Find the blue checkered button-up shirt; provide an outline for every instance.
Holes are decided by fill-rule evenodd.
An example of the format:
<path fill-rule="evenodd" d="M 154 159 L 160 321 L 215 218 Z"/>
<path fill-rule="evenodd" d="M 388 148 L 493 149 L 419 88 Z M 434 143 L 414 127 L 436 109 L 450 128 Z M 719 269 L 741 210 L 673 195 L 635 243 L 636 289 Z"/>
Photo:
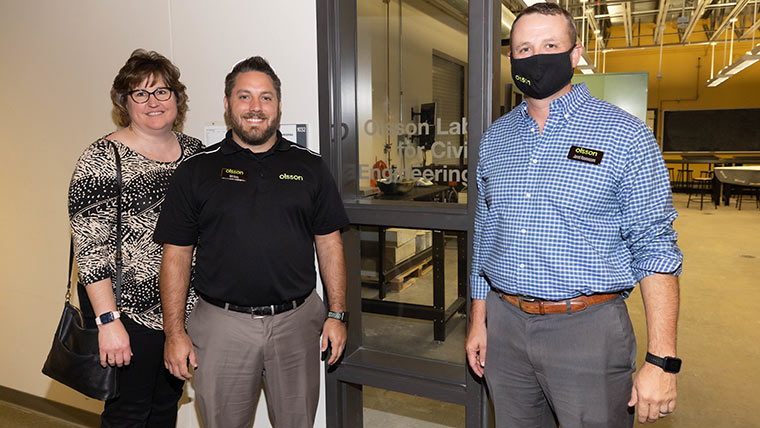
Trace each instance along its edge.
<path fill-rule="evenodd" d="M 644 123 L 617 107 L 591 96 L 585 84 L 578 84 L 568 94 L 551 102 L 549 116 L 542 133 L 523 103 L 491 125 L 482 138 L 476 179 L 478 191 L 471 279 L 472 299 L 485 299 L 490 287 L 512 294 L 522 294 L 549 300 L 561 300 L 587 294 L 629 291 L 643 278 L 654 273 L 680 274 L 683 257 L 676 243 L 676 233 L 671 226 L 678 214 L 673 207 L 667 170 L 653 135 Z"/>

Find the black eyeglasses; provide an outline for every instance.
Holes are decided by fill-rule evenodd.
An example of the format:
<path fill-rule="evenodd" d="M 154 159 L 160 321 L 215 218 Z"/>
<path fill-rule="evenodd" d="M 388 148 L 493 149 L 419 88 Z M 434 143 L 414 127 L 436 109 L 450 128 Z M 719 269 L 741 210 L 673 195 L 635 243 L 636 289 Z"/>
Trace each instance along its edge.
<path fill-rule="evenodd" d="M 166 101 L 170 99 L 173 91 L 167 87 L 160 87 L 151 92 L 143 89 L 139 89 L 133 90 L 128 93 L 134 102 L 138 104 L 142 104 L 147 102 L 152 94 L 157 101 Z"/>

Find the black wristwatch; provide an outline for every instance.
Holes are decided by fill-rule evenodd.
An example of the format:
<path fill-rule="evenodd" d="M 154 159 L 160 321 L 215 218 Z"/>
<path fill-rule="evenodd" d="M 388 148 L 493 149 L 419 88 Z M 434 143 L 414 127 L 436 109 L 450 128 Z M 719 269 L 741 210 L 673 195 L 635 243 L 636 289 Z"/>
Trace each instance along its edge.
<path fill-rule="evenodd" d="M 659 357 L 647 352 L 645 360 L 650 363 L 663 369 L 665 372 L 674 374 L 679 373 L 682 364 L 682 360 L 678 358 L 674 357 L 667 356 L 663 358 Z"/>
<path fill-rule="evenodd" d="M 329 311 L 327 315 L 328 318 L 330 318 L 338 320 L 345 323 L 346 321 L 346 313 L 344 312 L 339 312 Z"/>

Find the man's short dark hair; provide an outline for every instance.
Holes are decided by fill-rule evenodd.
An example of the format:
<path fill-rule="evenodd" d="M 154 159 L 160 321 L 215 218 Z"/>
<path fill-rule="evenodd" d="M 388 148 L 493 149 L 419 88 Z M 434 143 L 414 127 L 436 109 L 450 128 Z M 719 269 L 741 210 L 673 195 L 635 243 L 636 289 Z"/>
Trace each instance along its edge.
<path fill-rule="evenodd" d="M 242 73 L 254 71 L 261 72 L 268 75 L 271 79 L 275 88 L 278 101 L 281 101 L 281 81 L 267 61 L 262 56 L 255 56 L 246 59 L 236 64 L 230 73 L 225 77 L 225 97 L 230 98 L 232 90 L 235 84 L 237 76 Z"/>
<path fill-rule="evenodd" d="M 537 14 L 555 16 L 562 16 L 566 19 L 568 27 L 568 32 L 571 45 L 575 46 L 577 39 L 577 32 L 575 22 L 571 14 L 566 10 L 557 4 L 549 2 L 540 2 L 528 7 L 520 12 L 513 22 L 512 27 L 513 31 L 520 18 L 526 15 Z"/>

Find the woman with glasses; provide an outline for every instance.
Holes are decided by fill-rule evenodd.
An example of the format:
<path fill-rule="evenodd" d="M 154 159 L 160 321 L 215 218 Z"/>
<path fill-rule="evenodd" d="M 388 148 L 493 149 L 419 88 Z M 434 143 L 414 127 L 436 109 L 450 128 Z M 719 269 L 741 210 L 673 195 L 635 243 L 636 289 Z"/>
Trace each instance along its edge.
<path fill-rule="evenodd" d="M 97 140 L 86 149 L 77 162 L 69 190 L 69 212 L 79 277 L 79 298 L 83 312 L 90 323 L 98 326 L 101 365 L 119 366 L 120 397 L 107 401 L 101 418 L 103 427 L 173 427 L 176 423 L 178 401 L 182 394 L 183 382 L 170 374 L 164 367 L 163 358 L 164 339 L 158 281 L 162 253 L 160 245 L 153 241 L 152 235 L 170 178 L 178 164 L 202 148 L 200 141 L 176 131 L 181 128 L 188 108 L 185 87 L 179 80 L 180 71 L 166 58 L 154 51 L 135 50 L 114 79 L 111 96 L 119 129 Z M 117 308 L 115 295 L 117 226 L 117 196 L 119 191 L 115 150 L 119 153 L 121 174 L 121 251 L 122 259 L 121 306 Z M 186 306 L 189 312 L 196 297 L 191 293 Z"/>

